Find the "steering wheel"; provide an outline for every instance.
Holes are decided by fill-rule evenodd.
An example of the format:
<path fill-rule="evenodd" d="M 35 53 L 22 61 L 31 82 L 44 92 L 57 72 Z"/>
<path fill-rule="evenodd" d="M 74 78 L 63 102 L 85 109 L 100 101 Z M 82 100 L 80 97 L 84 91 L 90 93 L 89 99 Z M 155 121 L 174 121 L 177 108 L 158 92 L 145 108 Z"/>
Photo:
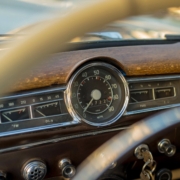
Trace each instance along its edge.
<path fill-rule="evenodd" d="M 9 87 L 21 76 L 25 74 L 24 69 L 29 69 L 44 59 L 49 54 L 65 49 L 64 44 L 73 38 L 81 35 L 86 32 L 91 31 L 108 23 L 114 20 L 136 15 L 145 14 L 150 12 L 180 4 L 179 0 L 173 0 L 169 1 L 159 0 L 155 2 L 147 0 L 98 0 L 94 1 L 88 1 L 82 5 L 78 4 L 73 10 L 68 13 L 62 12 L 65 14 L 58 15 L 52 20 L 42 24 L 32 31 L 28 36 L 21 39 L 12 44 L 9 50 L 0 57 L 1 66 L 0 67 L 0 94 L 8 92 Z M 78 169 L 78 173 L 72 180 L 92 180 L 96 179 L 107 169 L 110 164 L 118 159 L 121 161 L 125 160 L 137 145 L 145 140 L 147 140 L 153 136 L 175 126 L 180 123 L 180 108 L 175 108 L 139 122 L 135 124 L 127 130 L 120 133 L 100 147 L 83 162 Z"/>

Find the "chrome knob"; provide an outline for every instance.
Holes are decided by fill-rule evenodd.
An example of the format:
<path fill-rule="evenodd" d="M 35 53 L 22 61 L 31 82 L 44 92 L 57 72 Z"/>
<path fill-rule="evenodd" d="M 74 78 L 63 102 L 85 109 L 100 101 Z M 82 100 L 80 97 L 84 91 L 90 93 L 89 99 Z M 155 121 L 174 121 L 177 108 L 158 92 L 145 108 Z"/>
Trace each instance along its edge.
<path fill-rule="evenodd" d="M 63 159 L 59 161 L 59 168 L 60 168 L 62 172 L 62 176 L 65 178 L 71 178 L 75 175 L 76 171 L 75 167 L 72 165 L 70 160 L 68 159 Z"/>
<path fill-rule="evenodd" d="M 22 174 L 25 180 L 40 180 L 44 179 L 45 176 L 47 172 L 47 168 L 45 164 L 45 163 L 42 162 L 38 160 L 34 160 L 36 161 L 27 162 L 29 163 L 25 164 L 25 166 L 24 166 Z"/>
<path fill-rule="evenodd" d="M 172 174 L 171 170 L 164 168 L 160 170 L 156 173 L 156 178 L 154 179 L 159 180 L 172 180 Z"/>
<path fill-rule="evenodd" d="M 172 145 L 169 139 L 165 139 L 161 140 L 158 144 L 158 149 L 160 153 L 163 153 L 169 157 L 173 156 L 176 152 L 176 146 Z"/>

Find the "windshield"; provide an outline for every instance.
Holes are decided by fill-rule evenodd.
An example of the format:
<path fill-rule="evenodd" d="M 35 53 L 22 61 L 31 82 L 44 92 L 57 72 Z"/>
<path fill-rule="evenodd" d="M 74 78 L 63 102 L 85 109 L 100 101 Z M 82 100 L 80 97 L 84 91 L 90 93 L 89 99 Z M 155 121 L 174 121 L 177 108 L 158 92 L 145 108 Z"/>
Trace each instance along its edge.
<path fill-rule="evenodd" d="M 118 20 L 100 29 L 95 32 L 91 32 L 82 37 L 73 38 L 72 42 L 89 41 L 115 40 L 142 39 L 165 39 L 165 34 L 180 34 L 180 8 L 176 7 L 173 7 L 168 9 L 159 11 L 153 14 L 142 16 L 137 16 L 122 20 Z M 21 34 L 23 30 L 41 21 L 51 17 L 52 12 L 59 11 L 65 8 L 71 9 L 74 5 L 74 1 L 58 0 L 25 0 L 17 1 L 11 0 L 7 1 L 3 0 L 0 3 L 0 23 L 1 21 L 0 32 L 1 36 L 11 35 L 12 34 L 17 33 Z"/>

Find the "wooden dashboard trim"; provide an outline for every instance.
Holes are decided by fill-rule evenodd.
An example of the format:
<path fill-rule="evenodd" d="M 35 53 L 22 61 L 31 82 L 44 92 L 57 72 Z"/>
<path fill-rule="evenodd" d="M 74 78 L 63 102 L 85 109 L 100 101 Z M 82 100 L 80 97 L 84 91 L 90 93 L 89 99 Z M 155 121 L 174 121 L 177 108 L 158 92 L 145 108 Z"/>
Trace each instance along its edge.
<path fill-rule="evenodd" d="M 144 45 L 134 46 L 116 47 L 102 48 L 96 49 L 80 50 L 58 53 L 54 54 L 47 58 L 44 62 L 40 64 L 36 67 L 30 70 L 28 77 L 25 78 L 23 77 L 16 83 L 10 91 L 20 91 L 40 88 L 54 85 L 58 85 L 67 84 L 70 77 L 77 68 L 84 63 L 95 60 L 108 62 L 116 66 L 124 71 L 127 76 L 135 76 L 156 75 L 175 74 L 180 73 L 180 54 L 179 56 L 180 48 L 180 43 L 174 43 L 176 44 L 156 45 Z"/>

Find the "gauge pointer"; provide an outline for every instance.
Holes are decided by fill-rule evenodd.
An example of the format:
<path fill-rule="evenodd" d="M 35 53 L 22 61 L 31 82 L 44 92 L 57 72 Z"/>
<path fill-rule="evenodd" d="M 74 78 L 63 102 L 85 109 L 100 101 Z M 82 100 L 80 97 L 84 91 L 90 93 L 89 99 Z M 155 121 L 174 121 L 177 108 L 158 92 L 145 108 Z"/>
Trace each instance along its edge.
<path fill-rule="evenodd" d="M 36 113 L 37 112 L 41 115 L 45 117 L 47 116 L 43 114 L 43 113 L 36 109 Z"/>
<path fill-rule="evenodd" d="M 2 112 L 2 116 L 8 120 L 8 121 L 12 122 L 12 120 L 3 113 Z"/>
<path fill-rule="evenodd" d="M 88 108 L 94 99 L 92 98 L 91 100 L 86 107 L 83 112 L 85 112 Z"/>
<path fill-rule="evenodd" d="M 136 102 L 139 102 L 134 98 L 132 97 L 130 98 Z"/>
<path fill-rule="evenodd" d="M 94 99 L 95 100 L 99 100 L 101 97 L 101 92 L 98 90 L 96 89 L 92 91 L 91 94 L 92 99 L 91 100 L 86 107 L 83 112 L 85 112 L 88 108 Z"/>

